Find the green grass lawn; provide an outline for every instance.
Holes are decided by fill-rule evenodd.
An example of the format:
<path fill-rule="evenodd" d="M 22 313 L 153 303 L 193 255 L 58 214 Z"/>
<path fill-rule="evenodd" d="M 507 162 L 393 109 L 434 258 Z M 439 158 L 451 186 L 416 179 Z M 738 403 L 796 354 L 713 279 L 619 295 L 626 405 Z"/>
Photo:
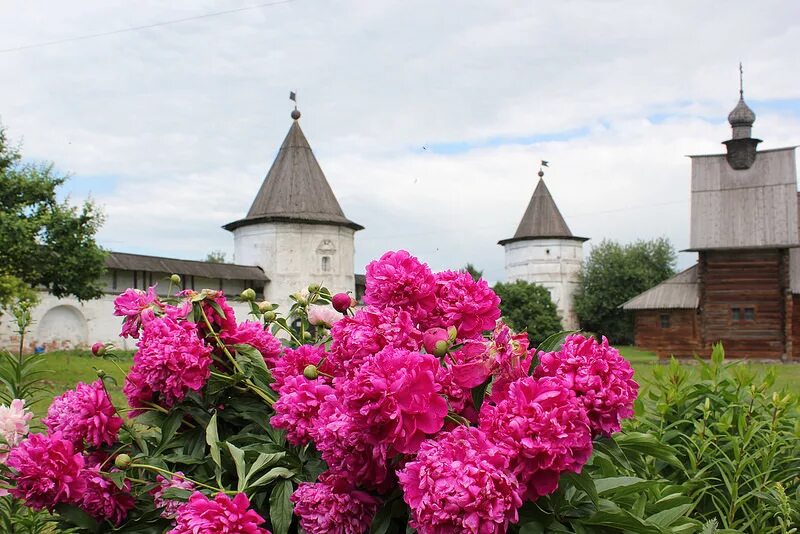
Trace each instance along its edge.
<path fill-rule="evenodd" d="M 114 404 L 119 409 L 127 408 L 127 403 L 122 393 L 122 387 L 125 374 L 129 369 L 132 363 L 132 353 L 123 353 L 118 360 L 112 361 L 95 357 L 88 351 L 75 351 L 59 351 L 44 354 L 45 364 L 41 367 L 51 372 L 45 381 L 51 393 L 47 398 L 43 398 L 34 404 L 33 409 L 37 418 L 45 415 L 52 396 L 59 395 L 72 388 L 79 382 L 89 383 L 97 380 L 97 369 L 102 370 L 116 381 L 116 386 L 112 380 L 106 382 Z"/>
<path fill-rule="evenodd" d="M 47 368 L 52 372 L 47 384 L 52 395 L 58 395 L 73 387 L 79 382 L 89 383 L 97 379 L 96 369 L 101 369 L 116 380 L 117 385 L 109 384 L 109 389 L 115 405 L 122 410 L 128 406 L 121 390 L 125 373 L 132 365 L 132 355 L 128 353 L 123 354 L 118 361 L 110 361 L 93 357 L 89 351 L 59 351 L 45 354 Z M 800 394 L 800 364 L 760 363 L 744 363 L 740 364 L 752 366 L 760 373 L 764 373 L 774 368 L 777 376 L 775 389 L 779 390 L 785 387 L 796 394 Z M 636 373 L 635 377 L 645 388 L 652 380 L 652 372 L 656 365 L 663 365 L 653 353 L 629 346 L 619 347 L 621 354 L 631 361 Z M 49 396 L 36 403 L 33 408 L 38 418 L 46 413 L 49 402 Z M 690 368 L 695 367 L 692 361 L 682 362 Z"/>
<path fill-rule="evenodd" d="M 749 362 L 741 362 L 737 364 L 751 366 L 758 374 L 762 375 L 770 370 L 775 370 L 776 380 L 773 389 L 778 390 L 785 389 L 795 394 L 800 394 L 800 363 L 771 363 Z M 653 379 L 653 369 L 659 365 L 663 365 L 669 360 L 659 360 L 654 353 L 630 346 L 621 346 L 617 347 L 623 356 L 632 362 L 635 372 L 635 379 L 642 385 L 646 387 Z M 681 360 L 681 363 L 691 369 L 697 368 L 693 360 Z"/>

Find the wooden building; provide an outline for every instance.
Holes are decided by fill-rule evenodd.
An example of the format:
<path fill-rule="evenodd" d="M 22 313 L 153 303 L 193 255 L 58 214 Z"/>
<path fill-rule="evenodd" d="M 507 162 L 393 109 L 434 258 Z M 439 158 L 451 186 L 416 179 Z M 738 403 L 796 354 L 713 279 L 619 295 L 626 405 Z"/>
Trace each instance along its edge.
<path fill-rule="evenodd" d="M 660 357 L 708 355 L 714 343 L 722 341 L 729 356 L 742 358 L 787 359 L 800 357 L 800 320 L 800 248 L 795 147 L 757 151 L 760 140 L 750 136 L 755 115 L 745 102 L 740 90 L 740 99 L 728 118 L 733 130 L 732 138 L 724 143 L 728 151 L 723 154 L 692 156 L 690 250 L 698 253 L 697 264 L 626 302 L 622 307 L 635 315 L 635 342 L 637 346 L 655 351 Z"/>

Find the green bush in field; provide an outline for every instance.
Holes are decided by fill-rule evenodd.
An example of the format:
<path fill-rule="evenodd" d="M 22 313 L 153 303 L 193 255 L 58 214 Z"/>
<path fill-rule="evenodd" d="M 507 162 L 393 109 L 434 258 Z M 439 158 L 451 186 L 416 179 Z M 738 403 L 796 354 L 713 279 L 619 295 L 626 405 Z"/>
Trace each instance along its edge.
<path fill-rule="evenodd" d="M 637 417 L 630 422 L 628 429 L 647 433 L 676 450 L 680 463 L 648 462 L 640 476 L 660 477 L 685 486 L 694 505 L 694 517 L 703 520 L 716 520 L 721 528 L 761 534 L 797 532 L 800 522 L 800 403 L 795 395 L 770 392 L 774 379 L 774 371 L 759 380 L 750 368 L 734 363 L 725 363 L 723 346 L 716 345 L 710 362 L 698 361 L 700 380 L 692 381 L 688 370 L 673 359 L 669 365 L 654 370 L 652 388 L 637 401 Z"/>

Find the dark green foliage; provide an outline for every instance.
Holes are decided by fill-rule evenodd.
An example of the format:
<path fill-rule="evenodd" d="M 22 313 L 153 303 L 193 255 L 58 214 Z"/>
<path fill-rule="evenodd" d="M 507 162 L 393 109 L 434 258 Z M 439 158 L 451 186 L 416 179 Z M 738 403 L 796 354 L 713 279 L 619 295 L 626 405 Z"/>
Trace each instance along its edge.
<path fill-rule="evenodd" d="M 83 301 L 98 297 L 102 294 L 98 281 L 104 270 L 104 254 L 95 241 L 95 235 L 102 222 L 102 216 L 89 200 L 78 207 L 57 199 L 57 188 L 67 180 L 55 171 L 51 163 L 23 163 L 19 149 L 9 144 L 2 126 L 0 126 L 0 280 L 0 305 L 7 306 L 14 300 L 29 300 L 30 295 L 20 294 L 24 287 L 44 287 L 57 297 L 73 295 Z"/>
<path fill-rule="evenodd" d="M 725 363 L 723 347 L 719 345 L 714 348 L 711 361 L 698 361 L 700 381 L 690 381 L 688 371 L 673 359 L 670 365 L 655 370 L 653 383 L 648 392 L 637 401 L 638 417 L 627 425 L 630 429 L 647 432 L 660 442 L 674 447 L 680 463 L 648 462 L 645 469 L 637 469 L 641 477 L 662 478 L 687 487 L 694 507 L 693 517 L 704 520 L 716 520 L 721 528 L 760 534 L 787 533 L 800 526 L 800 405 L 796 396 L 783 393 L 769 393 L 775 376 L 770 373 L 762 380 L 747 366 L 736 363 Z"/>
<path fill-rule="evenodd" d="M 668 239 L 660 238 L 649 241 L 640 241 L 630 244 L 622 245 L 614 241 L 604 240 L 591 250 L 590 256 L 585 260 L 580 276 L 580 287 L 575 297 L 574 305 L 579 318 L 582 329 L 591 332 L 603 333 L 612 343 L 623 344 L 633 344 L 633 324 L 631 314 L 618 307 L 631 298 L 665 280 L 674 274 L 676 255 L 674 248 Z"/>
<path fill-rule="evenodd" d="M 503 318 L 512 329 L 520 332 L 524 331 L 528 333 L 529 340 L 535 346 L 549 336 L 560 331 L 562 327 L 555 304 L 552 301 L 549 291 L 541 286 L 523 281 L 518 281 L 510 283 L 497 283 L 493 288 L 501 300 L 501 309 Z"/>
<path fill-rule="evenodd" d="M 213 250 L 207 254 L 205 261 L 212 263 L 226 263 L 226 252 L 219 250 Z"/>
<path fill-rule="evenodd" d="M 473 280 L 477 281 L 483 278 L 483 271 L 478 269 L 471 263 L 467 263 L 463 270 L 470 274 Z"/>

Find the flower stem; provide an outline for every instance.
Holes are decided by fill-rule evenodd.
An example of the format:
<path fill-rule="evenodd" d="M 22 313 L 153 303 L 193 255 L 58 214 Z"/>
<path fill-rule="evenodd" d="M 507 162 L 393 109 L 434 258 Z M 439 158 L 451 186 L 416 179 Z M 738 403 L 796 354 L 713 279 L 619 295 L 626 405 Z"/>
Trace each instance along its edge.
<path fill-rule="evenodd" d="M 128 467 L 133 468 L 139 468 L 156 472 L 170 476 L 170 478 L 175 477 L 188 481 L 197 486 L 212 490 L 218 492 L 229 494 L 237 494 L 237 491 L 227 490 L 223 488 L 211 486 L 192 479 L 183 475 L 177 475 L 171 471 L 147 464 L 139 464 L 133 463 Z"/>

